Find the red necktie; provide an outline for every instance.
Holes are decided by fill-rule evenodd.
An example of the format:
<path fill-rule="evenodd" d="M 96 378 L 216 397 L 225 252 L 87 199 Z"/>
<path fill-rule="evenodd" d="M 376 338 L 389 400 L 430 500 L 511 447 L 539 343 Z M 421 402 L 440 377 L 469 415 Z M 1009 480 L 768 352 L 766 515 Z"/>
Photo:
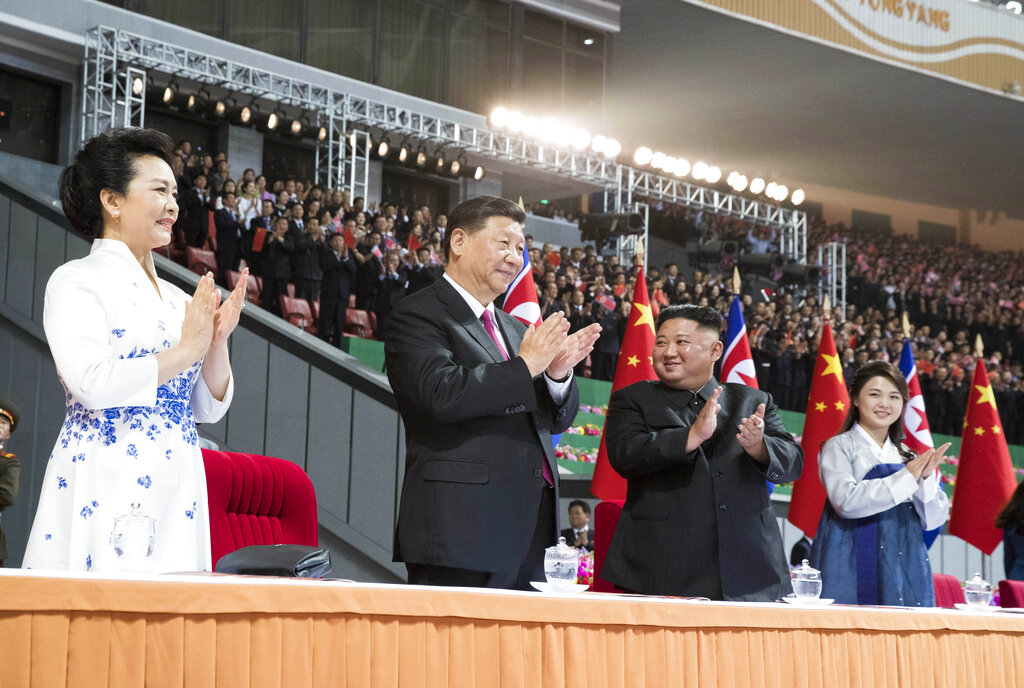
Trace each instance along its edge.
<path fill-rule="evenodd" d="M 481 315 L 481 319 L 488 334 L 497 347 L 503 359 L 507 361 L 508 357 L 496 327 L 493 315 L 490 311 L 485 309 Z M 546 457 L 542 457 L 542 474 L 548 485 L 553 485 L 553 477 L 549 466 Z"/>

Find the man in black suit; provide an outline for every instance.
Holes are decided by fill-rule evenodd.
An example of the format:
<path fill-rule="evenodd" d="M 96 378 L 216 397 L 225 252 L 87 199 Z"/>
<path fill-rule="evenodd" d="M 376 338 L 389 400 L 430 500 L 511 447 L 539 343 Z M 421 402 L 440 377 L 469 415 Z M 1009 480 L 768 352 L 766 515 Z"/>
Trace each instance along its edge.
<path fill-rule="evenodd" d="M 543 581 L 544 548 L 553 545 L 557 534 L 557 469 L 550 436 L 568 429 L 577 411 L 579 395 L 571 368 L 588 354 L 599 333 L 597 325 L 567 336 L 568 321 L 558 312 L 533 330 L 493 306 L 522 267 L 524 210 L 507 199 L 485 196 L 466 201 L 453 211 L 442 249 L 447 260 L 445 275 L 428 287 L 402 300 L 394 309 L 385 346 L 387 372 L 405 425 L 407 442 L 405 475 L 394 545 L 394 560 L 406 562 L 411 584 L 528 589 L 530 581 Z"/>
<path fill-rule="evenodd" d="M 351 250 L 345 245 L 344 236 L 336 232 L 329 237 L 327 247 L 318 254 L 322 276 L 320 303 L 319 337 L 335 346 L 340 346 L 347 319 L 347 311 L 352 284 L 355 278 L 356 266 Z"/>
<path fill-rule="evenodd" d="M 234 192 L 227 192 L 222 198 L 222 207 L 214 211 L 214 220 L 217 242 L 216 258 L 218 269 L 217 282 L 223 285 L 227 284 L 227 271 L 237 270 L 242 253 L 242 246 L 241 242 L 244 220 L 238 212 L 236 198 Z"/>
<path fill-rule="evenodd" d="M 733 383 L 721 384 L 713 378 L 714 364 L 722 354 L 721 315 L 712 308 L 678 304 L 661 311 L 652 356 L 658 381 L 637 382 L 612 394 L 606 424 L 606 443 L 611 466 L 628 481 L 627 498 L 600 577 L 628 590 L 646 594 L 700 596 L 718 600 L 775 600 L 791 590 L 785 553 L 765 481 L 782 484 L 799 478 L 803 464 L 803 453 L 783 425 L 770 395 L 753 388 Z"/>
<path fill-rule="evenodd" d="M 561 530 L 561 537 L 565 538 L 567 544 L 582 550 L 593 551 L 594 547 L 594 531 L 589 524 L 591 513 L 591 508 L 584 500 L 575 499 L 570 502 L 568 509 L 568 520 L 571 527 Z"/>
<path fill-rule="evenodd" d="M 182 194 L 179 200 L 179 205 L 184 216 L 183 229 L 187 245 L 200 248 L 204 245 L 208 232 L 208 211 L 213 209 L 210 193 L 206 187 L 207 182 L 205 174 L 199 173 L 193 179 L 193 187 Z"/>

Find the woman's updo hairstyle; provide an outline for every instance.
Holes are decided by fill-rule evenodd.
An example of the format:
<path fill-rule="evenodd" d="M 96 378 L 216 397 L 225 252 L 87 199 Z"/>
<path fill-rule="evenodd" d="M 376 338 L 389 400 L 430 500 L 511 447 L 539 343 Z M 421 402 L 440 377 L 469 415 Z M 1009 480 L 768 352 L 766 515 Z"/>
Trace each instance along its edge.
<path fill-rule="evenodd" d="M 85 144 L 75 157 L 75 161 L 62 172 L 59 184 L 59 194 L 64 214 L 75 229 L 87 237 L 99 237 L 103 228 L 103 212 L 100 196 L 101 190 L 108 189 L 122 195 L 126 194 L 129 185 L 135 175 L 134 161 L 141 156 L 153 155 L 170 164 L 172 158 L 173 142 L 168 135 L 153 129 L 131 128 L 118 128 L 94 137 Z"/>

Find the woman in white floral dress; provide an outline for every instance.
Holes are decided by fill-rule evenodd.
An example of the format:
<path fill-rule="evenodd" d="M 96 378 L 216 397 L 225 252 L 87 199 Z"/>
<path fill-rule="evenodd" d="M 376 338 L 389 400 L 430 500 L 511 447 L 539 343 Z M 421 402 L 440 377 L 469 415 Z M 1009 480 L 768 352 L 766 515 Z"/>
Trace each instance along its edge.
<path fill-rule="evenodd" d="M 222 304 L 211 275 L 203 276 L 192 298 L 156 275 L 150 250 L 168 244 L 178 212 L 176 179 L 170 167 L 171 139 L 155 130 L 122 129 L 98 136 L 87 143 L 61 177 L 60 193 L 65 215 L 77 230 L 95 239 L 89 256 L 60 266 L 51 276 L 45 293 L 44 328 L 66 396 L 68 414 L 48 463 L 23 565 L 27 568 L 107 572 L 121 568 L 110 539 L 114 519 L 140 504 L 143 513 L 157 520 L 154 553 L 144 568 L 157 572 L 211 569 L 206 482 L 195 422 L 217 422 L 227 410 L 233 389 L 227 342 L 244 304 L 245 278 Z"/>

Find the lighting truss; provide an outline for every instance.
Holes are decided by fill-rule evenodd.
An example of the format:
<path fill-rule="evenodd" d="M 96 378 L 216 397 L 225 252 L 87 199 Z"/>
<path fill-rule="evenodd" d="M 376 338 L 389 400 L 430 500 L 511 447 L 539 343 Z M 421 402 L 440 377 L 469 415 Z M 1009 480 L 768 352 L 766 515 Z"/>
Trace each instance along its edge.
<path fill-rule="evenodd" d="M 632 206 L 634 194 L 644 200 L 700 208 L 779 229 L 787 257 L 806 262 L 806 215 L 800 211 L 786 209 L 633 168 L 593 153 L 562 149 L 484 127 L 478 127 L 409 109 L 386 101 L 338 92 L 334 89 L 126 31 L 100 26 L 86 32 L 82 140 L 115 126 L 141 126 L 144 120 L 145 100 L 132 101 L 127 69 L 156 71 L 224 89 L 229 92 L 272 101 L 317 113 L 317 121 L 328 128 L 328 136 L 317 144 L 317 181 L 331 187 L 347 186 L 353 198 L 366 192 L 369 145 L 357 145 L 354 150 L 346 138 L 355 127 L 359 142 L 368 142 L 368 130 L 374 129 L 473 154 L 488 160 L 501 161 L 588 183 L 615 194 L 615 211 Z"/>
<path fill-rule="evenodd" d="M 822 267 L 823 274 L 818 286 L 818 302 L 822 303 L 823 294 L 828 294 L 833 308 L 837 306 L 841 308 L 844 319 L 846 312 L 846 286 L 847 282 L 846 259 L 846 243 L 830 242 L 818 246 L 818 265 Z"/>

